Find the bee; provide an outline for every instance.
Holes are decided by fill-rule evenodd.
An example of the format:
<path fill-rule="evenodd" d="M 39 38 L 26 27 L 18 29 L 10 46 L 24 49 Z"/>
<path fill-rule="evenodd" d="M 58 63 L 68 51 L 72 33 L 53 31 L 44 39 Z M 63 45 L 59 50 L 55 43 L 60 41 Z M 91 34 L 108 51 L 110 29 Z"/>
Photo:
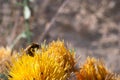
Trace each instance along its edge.
<path fill-rule="evenodd" d="M 40 45 L 36 43 L 33 43 L 30 45 L 24 50 L 26 53 L 27 54 L 30 56 L 34 57 L 34 53 L 36 49 L 37 51 L 40 47 Z"/>

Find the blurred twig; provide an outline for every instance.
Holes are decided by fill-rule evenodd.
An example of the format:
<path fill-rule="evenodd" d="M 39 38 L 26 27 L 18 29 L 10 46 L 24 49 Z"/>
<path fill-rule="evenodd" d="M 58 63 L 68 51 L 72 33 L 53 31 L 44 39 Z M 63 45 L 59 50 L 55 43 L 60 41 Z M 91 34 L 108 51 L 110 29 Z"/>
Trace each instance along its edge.
<path fill-rule="evenodd" d="M 21 12 L 17 11 L 14 13 L 14 18 L 13 16 L 14 20 L 14 23 L 13 28 L 11 32 L 11 35 L 7 38 L 9 38 L 8 43 L 9 46 L 12 45 L 12 41 L 13 41 L 16 35 L 17 30 L 18 26 L 18 25 L 22 23 L 22 21 L 19 21 L 19 19 L 20 15 L 19 17 L 20 13 Z"/>
<path fill-rule="evenodd" d="M 50 22 L 47 23 L 45 27 L 45 29 L 41 35 L 40 40 L 40 42 L 42 42 L 46 36 L 48 32 L 52 26 L 55 22 L 56 19 L 59 14 L 63 9 L 66 4 L 67 4 L 69 0 L 65 0 L 59 8 L 55 15 L 55 17 L 54 15 Z"/>
<path fill-rule="evenodd" d="M 11 49 L 13 49 L 17 42 L 22 38 L 26 38 L 28 41 L 29 42 L 30 42 L 30 38 L 32 34 L 32 33 L 29 28 L 30 27 L 29 23 L 30 25 L 29 20 L 31 16 L 31 12 L 29 4 L 29 0 L 25 0 L 21 3 L 19 3 L 23 5 L 20 5 L 24 8 L 23 11 L 24 16 L 25 28 L 26 28 L 25 31 L 22 32 L 18 35 L 10 46 Z M 18 24 L 18 15 L 17 18 L 15 22 L 16 22 L 15 26 L 14 24 L 15 30 Z M 14 33 L 13 32 L 13 34 L 14 34 Z"/>
<path fill-rule="evenodd" d="M 11 45 L 10 48 L 13 49 L 17 42 L 22 38 L 26 38 L 26 36 L 25 32 L 20 33 L 17 37 L 16 37 L 14 41 Z"/>

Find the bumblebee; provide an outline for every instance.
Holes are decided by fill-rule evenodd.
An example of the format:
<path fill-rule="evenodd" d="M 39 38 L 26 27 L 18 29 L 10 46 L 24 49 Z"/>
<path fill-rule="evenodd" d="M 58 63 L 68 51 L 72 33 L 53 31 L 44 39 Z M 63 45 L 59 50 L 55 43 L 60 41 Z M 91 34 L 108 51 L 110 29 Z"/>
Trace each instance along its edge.
<path fill-rule="evenodd" d="M 24 50 L 26 53 L 27 54 L 30 56 L 34 57 L 34 53 L 36 49 L 37 51 L 40 47 L 40 45 L 36 43 L 33 43 L 30 45 Z"/>

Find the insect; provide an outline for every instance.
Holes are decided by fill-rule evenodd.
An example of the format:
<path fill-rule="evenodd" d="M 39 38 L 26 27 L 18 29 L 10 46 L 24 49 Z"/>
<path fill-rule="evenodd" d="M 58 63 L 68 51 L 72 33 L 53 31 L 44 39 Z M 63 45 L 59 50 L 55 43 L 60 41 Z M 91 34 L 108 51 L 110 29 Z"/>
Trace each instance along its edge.
<path fill-rule="evenodd" d="M 33 43 L 30 45 L 23 51 L 27 52 L 25 53 L 33 57 L 34 55 L 35 50 L 39 49 L 40 47 L 40 45 L 36 43 Z"/>

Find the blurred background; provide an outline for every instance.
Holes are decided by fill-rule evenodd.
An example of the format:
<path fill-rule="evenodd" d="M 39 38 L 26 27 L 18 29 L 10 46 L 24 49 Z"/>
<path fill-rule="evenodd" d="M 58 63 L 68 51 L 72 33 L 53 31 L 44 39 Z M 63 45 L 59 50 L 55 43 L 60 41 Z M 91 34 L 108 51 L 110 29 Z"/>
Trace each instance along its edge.
<path fill-rule="evenodd" d="M 68 46 L 70 48 L 74 48 L 74 49 L 76 53 L 76 57 L 77 59 L 80 55 L 81 56 L 80 61 L 77 62 L 81 64 L 82 64 L 88 55 L 97 58 L 102 59 L 108 68 L 112 71 L 118 73 L 120 73 L 120 0 L 0 0 L 0 46 L 8 46 L 14 49 L 19 51 L 27 46 L 31 43 L 34 42 L 41 44 L 45 39 L 47 43 L 53 40 L 58 40 L 56 39 L 64 40 Z"/>

